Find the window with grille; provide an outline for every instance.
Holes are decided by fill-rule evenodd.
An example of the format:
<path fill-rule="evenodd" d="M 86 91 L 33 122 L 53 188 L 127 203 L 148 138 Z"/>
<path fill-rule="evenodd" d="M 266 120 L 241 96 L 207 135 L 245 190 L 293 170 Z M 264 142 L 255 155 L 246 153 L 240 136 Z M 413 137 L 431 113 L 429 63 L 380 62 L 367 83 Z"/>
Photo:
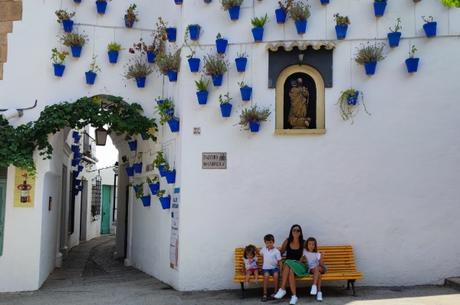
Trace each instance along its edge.
<path fill-rule="evenodd" d="M 100 215 L 101 205 L 101 181 L 100 177 L 98 177 L 92 180 L 92 190 L 91 209 L 91 213 L 93 217 Z"/>

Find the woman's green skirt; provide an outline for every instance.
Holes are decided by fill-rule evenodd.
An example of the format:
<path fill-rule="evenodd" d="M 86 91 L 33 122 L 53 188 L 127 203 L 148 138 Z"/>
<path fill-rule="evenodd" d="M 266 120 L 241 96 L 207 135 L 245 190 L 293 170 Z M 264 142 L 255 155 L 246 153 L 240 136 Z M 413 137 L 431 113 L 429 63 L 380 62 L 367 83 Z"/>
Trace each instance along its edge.
<path fill-rule="evenodd" d="M 303 277 L 309 275 L 306 265 L 306 264 L 296 260 L 291 260 L 289 259 L 285 261 L 284 264 L 288 266 L 292 269 L 296 276 L 301 277 Z"/>

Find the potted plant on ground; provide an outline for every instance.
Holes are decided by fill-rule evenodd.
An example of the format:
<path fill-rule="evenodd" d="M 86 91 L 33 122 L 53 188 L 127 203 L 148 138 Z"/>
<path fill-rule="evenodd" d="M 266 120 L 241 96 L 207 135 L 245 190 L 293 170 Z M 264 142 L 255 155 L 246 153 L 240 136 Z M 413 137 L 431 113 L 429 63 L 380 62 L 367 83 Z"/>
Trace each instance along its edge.
<path fill-rule="evenodd" d="M 348 26 L 350 23 L 349 17 L 347 16 L 342 16 L 337 13 L 334 16 L 334 18 L 336 22 L 335 31 L 336 29 L 336 35 L 338 40 L 342 40 L 345 39 L 347 32 Z"/>
<path fill-rule="evenodd" d="M 92 61 L 87 72 L 85 72 L 86 83 L 89 85 L 93 85 L 97 76 L 97 72 L 100 72 L 101 70 L 99 66 L 98 66 L 96 62 L 96 57 L 98 56 L 93 56 Z"/>
<path fill-rule="evenodd" d="M 70 12 L 61 9 L 61 10 L 54 11 L 58 19 L 57 22 L 62 24 L 65 32 L 72 32 L 74 23 L 75 22 L 71 19 L 75 16 L 75 12 Z"/>
<path fill-rule="evenodd" d="M 124 77 L 129 80 L 131 79 L 135 79 L 138 88 L 144 88 L 145 86 L 146 81 L 146 77 L 153 72 L 152 68 L 149 66 L 144 57 L 136 56 L 135 58 L 130 60 L 126 68 L 125 72 Z"/>
<path fill-rule="evenodd" d="M 113 64 L 117 63 L 119 55 L 119 53 L 122 49 L 121 45 L 116 42 L 112 42 L 107 45 L 108 54 L 109 62 Z"/>
<path fill-rule="evenodd" d="M 222 36 L 219 32 L 216 37 L 216 45 L 217 53 L 220 54 L 224 54 L 228 45 L 228 40 L 222 37 Z"/>
<path fill-rule="evenodd" d="M 386 57 L 383 56 L 383 49 L 385 45 L 384 43 L 375 43 L 373 44 L 367 43 L 367 45 L 361 45 L 355 58 L 355 61 L 359 64 L 364 65 L 366 74 L 371 75 L 375 74 L 377 62 L 382 60 Z"/>
<path fill-rule="evenodd" d="M 205 74 L 210 76 L 212 77 L 213 85 L 217 87 L 222 85 L 223 77 L 224 73 L 226 73 L 228 68 L 227 69 L 228 65 L 227 63 L 223 57 L 218 55 L 211 55 L 207 54 L 209 55 L 205 55 L 203 69 Z"/>
<path fill-rule="evenodd" d="M 240 7 L 243 1 L 244 0 L 221 0 L 221 2 L 223 9 L 229 12 L 230 19 L 233 21 L 237 20 L 239 19 L 240 11 Z"/>
<path fill-rule="evenodd" d="M 278 24 L 284 24 L 286 20 L 287 14 L 291 5 L 292 5 L 293 0 L 281 0 L 283 1 L 278 1 L 279 7 L 279 8 L 275 10 L 275 16 Z"/>
<path fill-rule="evenodd" d="M 237 58 L 236 56 L 235 61 L 236 67 L 238 72 L 245 72 L 247 64 L 248 59 L 248 55 L 247 54 L 243 52 L 244 53 L 237 53 Z"/>
<path fill-rule="evenodd" d="M 222 117 L 226 118 L 230 117 L 232 108 L 232 104 L 230 103 L 232 99 L 229 94 L 228 92 L 224 95 L 219 95 L 220 108 Z"/>
<path fill-rule="evenodd" d="M 422 16 L 422 18 L 425 23 L 423 26 L 423 27 L 426 37 L 430 38 L 436 36 L 437 28 L 437 22 L 435 22 L 432 16 L 427 16 L 429 17 Z"/>
<path fill-rule="evenodd" d="M 159 198 L 162 209 L 170 209 L 170 205 L 171 199 L 170 195 L 165 196 L 165 190 L 159 190 L 156 195 Z"/>
<path fill-rule="evenodd" d="M 97 13 L 101 15 L 105 14 L 107 6 L 107 2 L 112 0 L 96 0 L 96 3 Z"/>
<path fill-rule="evenodd" d="M 168 76 L 169 81 L 174 82 L 178 81 L 177 80 L 177 76 L 180 66 L 181 57 L 180 56 L 180 48 L 173 53 L 167 53 L 165 52 L 157 55 L 157 65 L 161 73 Z"/>
<path fill-rule="evenodd" d="M 405 62 L 408 73 L 413 73 L 417 72 L 420 59 L 415 57 L 415 52 L 416 54 L 417 48 L 414 46 L 416 45 L 411 45 L 409 53 L 409 58 L 406 59 Z"/>
<path fill-rule="evenodd" d="M 201 78 L 200 80 L 196 81 L 195 82 L 196 87 L 197 91 L 196 93 L 198 101 L 199 105 L 203 105 L 207 104 L 208 95 L 209 93 L 208 89 L 209 85 L 209 79 L 207 79 Z"/>
<path fill-rule="evenodd" d="M 248 101 L 251 99 L 252 91 L 252 87 L 249 86 L 242 81 L 237 84 L 240 86 L 240 91 L 242 100 L 244 101 Z"/>
<path fill-rule="evenodd" d="M 387 0 L 374 0 L 374 13 L 376 17 L 380 17 L 384 15 L 385 9 L 387 4 Z"/>
<path fill-rule="evenodd" d="M 300 0 L 295 1 L 297 2 L 293 2 L 289 10 L 290 15 L 293 19 L 295 22 L 296 29 L 298 34 L 303 34 L 306 32 L 308 19 L 311 15 L 310 10 L 308 5 L 304 3 Z"/>
<path fill-rule="evenodd" d="M 369 116 L 371 114 L 368 112 L 364 103 L 363 94 L 359 91 L 353 88 L 349 88 L 348 90 L 342 91 L 337 103 L 339 105 L 340 109 L 341 116 L 343 120 L 351 120 L 351 123 L 353 123 L 353 118 L 359 110 L 359 105 L 362 104 L 365 111 Z M 361 104 L 359 98 L 361 98 Z"/>
<path fill-rule="evenodd" d="M 87 39 L 85 35 L 77 33 L 71 33 L 73 32 L 69 33 L 65 33 L 62 37 L 61 35 L 61 40 L 63 44 L 71 49 L 72 56 L 76 58 L 79 58 L 81 54 L 82 48 L 85 44 Z"/>
<path fill-rule="evenodd" d="M 147 182 L 149 186 L 152 195 L 158 194 L 157 193 L 159 190 L 160 186 L 159 177 L 156 175 L 152 177 L 153 178 L 147 177 Z"/>
<path fill-rule="evenodd" d="M 126 13 L 124 16 L 125 26 L 128 28 L 132 28 L 134 24 L 134 22 L 138 21 L 138 14 L 136 10 L 137 6 L 136 4 L 131 4 L 126 11 Z"/>
<path fill-rule="evenodd" d="M 395 28 L 389 27 L 390 33 L 387 34 L 388 39 L 389 43 L 389 46 L 392 48 L 399 46 L 401 35 L 401 31 L 400 31 L 402 28 L 401 23 L 401 19 L 397 17 L 396 22 L 396 23 L 394 27 Z"/>
<path fill-rule="evenodd" d="M 65 65 L 63 64 L 65 60 L 65 58 L 70 54 L 66 51 L 58 51 L 58 49 L 53 47 L 52 52 L 51 59 L 53 63 L 54 73 L 54 75 L 58 77 L 62 77 L 65 70 Z"/>
<path fill-rule="evenodd" d="M 167 122 L 170 128 L 171 132 L 178 132 L 180 127 L 179 122 L 179 118 L 177 118 L 174 114 L 174 104 L 172 100 L 167 98 L 168 99 L 164 99 L 162 103 L 158 104 L 157 104 L 156 108 L 157 112 L 160 116 L 160 124 L 163 125 Z"/>
<path fill-rule="evenodd" d="M 266 13 L 264 17 L 255 17 L 251 19 L 251 23 L 253 27 L 252 31 L 253 37 L 255 42 L 261 42 L 263 39 L 264 30 L 264 26 L 266 23 L 268 19 L 268 17 Z"/>
<path fill-rule="evenodd" d="M 190 24 L 189 26 L 188 24 L 187 30 L 189 34 L 190 38 L 192 41 L 196 41 L 199 40 L 201 28 L 199 24 Z"/>
<path fill-rule="evenodd" d="M 255 105 L 249 108 L 243 109 L 240 115 L 240 120 L 239 125 L 243 127 L 245 130 L 249 130 L 252 132 L 258 132 L 260 128 L 260 123 L 267 120 L 271 113 L 268 108 L 262 108 Z"/>

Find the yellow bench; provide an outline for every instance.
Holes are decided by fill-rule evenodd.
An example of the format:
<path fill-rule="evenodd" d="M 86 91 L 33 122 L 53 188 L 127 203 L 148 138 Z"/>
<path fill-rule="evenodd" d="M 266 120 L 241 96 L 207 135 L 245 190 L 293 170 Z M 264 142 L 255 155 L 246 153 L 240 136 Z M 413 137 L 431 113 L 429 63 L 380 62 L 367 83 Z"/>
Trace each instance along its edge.
<path fill-rule="evenodd" d="M 322 281 L 332 281 L 347 280 L 347 290 L 351 287 L 354 296 L 355 294 L 355 289 L 354 285 L 355 281 L 363 278 L 362 273 L 358 272 L 356 266 L 352 246 L 348 245 L 341 246 L 322 246 L 318 247 L 318 251 L 322 253 L 324 263 L 328 269 L 327 273 L 322 275 Z M 245 278 L 243 258 L 244 248 L 236 248 L 234 254 L 234 283 L 240 283 L 242 291 L 242 295 L 244 298 L 244 282 Z M 259 268 L 259 275 L 256 282 L 263 282 L 262 265 L 262 256 L 257 257 Z M 304 277 L 297 277 L 296 280 L 301 281 L 312 281 L 312 276 L 311 275 Z M 251 281 L 255 280 L 253 274 L 251 277 Z M 273 282 L 273 278 L 270 276 L 270 282 Z"/>

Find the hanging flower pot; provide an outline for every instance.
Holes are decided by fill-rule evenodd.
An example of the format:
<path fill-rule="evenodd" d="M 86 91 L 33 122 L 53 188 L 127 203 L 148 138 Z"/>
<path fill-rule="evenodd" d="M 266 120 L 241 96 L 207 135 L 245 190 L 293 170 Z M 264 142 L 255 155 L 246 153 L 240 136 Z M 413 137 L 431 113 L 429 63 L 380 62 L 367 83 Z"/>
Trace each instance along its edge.
<path fill-rule="evenodd" d="M 426 35 L 426 37 L 430 38 L 436 36 L 437 28 L 437 22 L 431 21 L 430 22 L 426 22 L 423 26 L 424 31 Z"/>
<path fill-rule="evenodd" d="M 97 13 L 102 15 L 105 14 L 107 6 L 107 1 L 96 1 L 96 3 Z"/>
<path fill-rule="evenodd" d="M 221 103 L 220 106 L 221 113 L 222 117 L 226 118 L 230 117 L 232 108 L 232 104 L 230 103 Z"/>
<path fill-rule="evenodd" d="M 305 33 L 307 28 L 307 20 L 295 20 L 295 24 L 297 32 L 297 33 L 301 35 Z"/>
<path fill-rule="evenodd" d="M 127 165 L 126 170 L 128 177 L 130 177 L 134 176 L 134 167 L 130 166 L 128 166 Z"/>
<path fill-rule="evenodd" d="M 78 153 L 80 152 L 79 147 L 79 145 L 73 145 L 75 144 L 71 145 L 71 151 L 74 153 Z"/>
<path fill-rule="evenodd" d="M 193 58 L 193 57 L 188 59 L 189 67 L 191 72 L 199 72 L 199 68 L 201 60 L 199 59 L 201 58 Z"/>
<path fill-rule="evenodd" d="M 389 43 L 389 45 L 391 48 L 398 47 L 400 42 L 401 34 L 401 32 L 391 32 L 387 34 L 388 39 Z"/>
<path fill-rule="evenodd" d="M 233 21 L 235 21 L 239 19 L 240 11 L 240 6 L 233 6 L 228 9 L 228 10 L 230 18 Z"/>
<path fill-rule="evenodd" d="M 204 105 L 207 104 L 208 94 L 209 94 L 208 91 L 197 91 L 196 93 L 198 101 L 198 102 L 200 105 Z"/>
<path fill-rule="evenodd" d="M 249 122 L 250 131 L 254 133 L 259 132 L 260 126 L 260 122 L 256 121 L 253 121 Z"/>
<path fill-rule="evenodd" d="M 119 51 L 115 51 L 111 50 L 113 51 L 108 51 L 108 54 L 109 62 L 113 64 L 118 62 Z"/>
<path fill-rule="evenodd" d="M 235 61 L 236 67 L 238 72 L 245 72 L 247 64 L 248 59 L 245 57 L 239 57 L 235 59 Z"/>
<path fill-rule="evenodd" d="M 74 2 L 75 3 L 80 4 L 81 2 L 81 0 L 73 0 Z"/>
<path fill-rule="evenodd" d="M 72 171 L 72 175 L 74 179 L 77 179 L 80 173 L 79 171 Z"/>
<path fill-rule="evenodd" d="M 228 44 L 228 40 L 223 38 L 220 38 L 216 39 L 216 45 L 217 53 L 222 54 L 224 54 L 226 51 Z"/>
<path fill-rule="evenodd" d="M 251 99 L 252 91 L 252 87 L 250 87 L 246 85 L 245 85 L 240 88 L 240 90 L 241 96 L 243 101 L 249 101 Z"/>
<path fill-rule="evenodd" d="M 136 82 L 138 88 L 144 88 L 145 86 L 146 81 L 146 77 L 144 76 L 142 77 L 137 77 L 135 78 Z"/>
<path fill-rule="evenodd" d="M 142 202 L 144 207 L 147 207 L 151 205 L 151 196 L 149 195 L 144 196 L 140 197 L 140 198 Z"/>
<path fill-rule="evenodd" d="M 91 71 L 87 71 L 86 73 L 85 71 L 86 84 L 91 85 L 92 85 L 96 82 L 95 81 L 97 74 L 95 72 Z"/>
<path fill-rule="evenodd" d="M 405 60 L 405 62 L 408 73 L 413 73 L 417 72 L 420 58 L 409 58 Z"/>
<path fill-rule="evenodd" d="M 79 142 L 81 138 L 81 134 L 80 136 L 77 132 L 77 134 L 74 138 L 74 143 L 79 143 Z"/>
<path fill-rule="evenodd" d="M 279 8 L 275 10 L 275 12 L 276 20 L 278 24 L 284 24 L 286 20 L 287 14 L 286 16 L 286 12 L 283 8 Z"/>
<path fill-rule="evenodd" d="M 74 45 L 72 46 L 71 47 L 71 52 L 73 57 L 75 58 L 79 58 L 81 56 L 82 46 L 78 45 Z"/>
<path fill-rule="evenodd" d="M 153 51 L 147 51 L 147 61 L 150 63 L 155 63 L 156 55 Z"/>
<path fill-rule="evenodd" d="M 74 179 L 74 184 L 75 186 L 79 186 L 81 183 L 81 179 Z"/>
<path fill-rule="evenodd" d="M 174 184 L 176 180 L 176 171 L 175 169 L 171 171 L 168 171 L 166 174 L 166 179 L 168 184 Z"/>
<path fill-rule="evenodd" d="M 73 158 L 75 159 L 72 159 L 71 164 L 73 166 L 78 166 L 80 163 L 81 159 L 77 158 Z"/>
<path fill-rule="evenodd" d="M 348 25 L 346 24 L 342 24 L 340 25 L 336 25 L 335 27 L 337 38 L 338 40 L 342 40 L 345 39 L 347 33 L 348 27 Z"/>
<path fill-rule="evenodd" d="M 149 187 L 152 195 L 158 194 L 157 193 L 160 187 L 160 183 L 158 182 L 156 183 L 151 183 L 150 182 Z"/>
<path fill-rule="evenodd" d="M 68 33 L 71 32 L 72 32 L 73 28 L 74 22 L 73 20 L 67 19 L 68 20 L 63 20 L 62 22 L 64 31 Z"/>
<path fill-rule="evenodd" d="M 76 138 L 80 136 L 79 132 L 77 131 L 73 131 L 72 134 L 72 138 L 76 139 Z"/>
<path fill-rule="evenodd" d="M 159 199 L 163 210 L 164 209 L 170 209 L 171 197 L 169 195 L 166 197 L 160 197 Z"/>
<path fill-rule="evenodd" d="M 133 164 L 134 172 L 137 173 L 142 173 L 142 169 L 143 163 L 141 162 L 137 162 L 139 163 L 135 163 Z"/>
<path fill-rule="evenodd" d="M 175 4 L 178 5 L 182 5 L 183 4 L 183 0 L 174 0 Z"/>
<path fill-rule="evenodd" d="M 136 19 L 133 19 L 129 18 L 126 14 L 124 17 L 125 26 L 128 28 L 132 28 L 134 24 L 135 20 Z"/>
<path fill-rule="evenodd" d="M 168 124 L 170 128 L 171 132 L 178 132 L 180 127 L 180 123 L 178 118 L 173 117 L 172 119 L 168 120 Z"/>
<path fill-rule="evenodd" d="M 131 140 L 133 141 L 128 141 L 128 144 L 131 151 L 136 151 L 137 149 L 137 140 Z"/>
<path fill-rule="evenodd" d="M 165 177 L 167 172 L 166 166 L 165 165 L 161 165 L 158 167 L 159 171 L 161 177 Z"/>
<path fill-rule="evenodd" d="M 374 13 L 376 17 L 380 17 L 384 15 L 385 10 L 387 3 L 387 1 L 385 0 L 378 0 L 374 1 Z"/>
<path fill-rule="evenodd" d="M 320 0 L 321 4 L 322 5 L 326 5 L 330 3 L 330 1 L 328 0 Z"/>
<path fill-rule="evenodd" d="M 377 61 L 371 61 L 373 62 L 368 62 L 364 64 L 366 74 L 369 75 L 374 75 L 376 70 Z"/>
<path fill-rule="evenodd" d="M 213 85 L 217 87 L 221 86 L 223 81 L 223 75 L 221 74 L 216 74 L 218 75 L 213 75 L 211 76 L 212 78 Z"/>
<path fill-rule="evenodd" d="M 84 167 L 81 165 L 80 164 L 77 168 L 78 172 L 82 172 Z"/>
<path fill-rule="evenodd" d="M 262 27 L 256 27 L 252 29 L 252 31 L 253 37 L 255 42 L 261 42 L 263 40 L 264 28 Z"/>
<path fill-rule="evenodd" d="M 189 25 L 188 29 L 190 37 L 190 38 L 192 41 L 196 41 L 199 40 L 201 28 L 200 25 L 196 24 L 192 24 L 194 25 Z"/>
<path fill-rule="evenodd" d="M 359 93 L 360 92 L 356 90 L 354 93 L 355 94 L 351 94 L 347 96 L 347 104 L 350 105 L 356 105 L 358 101 Z"/>
<path fill-rule="evenodd" d="M 169 42 L 175 42 L 176 40 L 177 33 L 177 29 L 173 27 L 168 27 L 167 29 L 166 27 L 167 38 Z"/>
<path fill-rule="evenodd" d="M 178 72 L 173 70 L 169 70 L 167 73 L 169 81 L 172 82 L 176 82 L 177 80 Z"/>

